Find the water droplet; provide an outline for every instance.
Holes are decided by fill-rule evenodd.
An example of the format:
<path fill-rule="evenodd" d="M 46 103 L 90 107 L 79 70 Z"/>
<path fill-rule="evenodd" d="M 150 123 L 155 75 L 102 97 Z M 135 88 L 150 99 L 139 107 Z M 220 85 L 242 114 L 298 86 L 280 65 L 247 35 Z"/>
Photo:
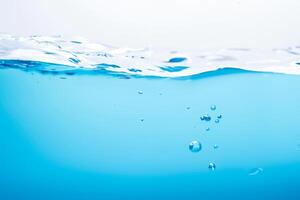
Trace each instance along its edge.
<path fill-rule="evenodd" d="M 196 140 L 192 140 L 194 141 L 190 142 L 189 146 L 189 150 L 192 152 L 199 152 L 202 148 L 202 146 L 200 142 Z"/>
<path fill-rule="evenodd" d="M 254 176 L 259 174 L 263 172 L 263 169 L 261 168 L 254 168 L 250 170 L 249 174 L 250 176 Z"/>
<path fill-rule="evenodd" d="M 209 131 L 210 131 L 210 128 L 208 127 L 204 130 Z"/>
<path fill-rule="evenodd" d="M 217 116 L 218 119 L 221 119 L 222 117 L 221 113 L 220 115 Z"/>
<path fill-rule="evenodd" d="M 141 122 L 144 122 L 144 119 L 140 119 Z"/>
<path fill-rule="evenodd" d="M 216 110 L 216 105 L 211 105 L 210 109 L 213 111 Z"/>
<path fill-rule="evenodd" d="M 143 91 L 138 91 L 138 94 L 143 94 Z"/>
<path fill-rule="evenodd" d="M 216 118 L 215 123 L 219 123 L 219 119 L 217 119 Z"/>
<path fill-rule="evenodd" d="M 214 149 L 218 149 L 219 147 L 216 143 L 213 147 Z"/>
<path fill-rule="evenodd" d="M 215 163 L 211 163 L 213 162 L 209 163 L 208 167 L 210 171 L 211 169 L 213 172 L 216 168 L 216 167 Z"/>
<path fill-rule="evenodd" d="M 190 110 L 191 107 L 186 107 L 187 110 Z"/>
<path fill-rule="evenodd" d="M 210 121 L 211 119 L 212 118 L 208 115 L 203 115 L 205 116 L 200 117 L 201 121 Z"/>

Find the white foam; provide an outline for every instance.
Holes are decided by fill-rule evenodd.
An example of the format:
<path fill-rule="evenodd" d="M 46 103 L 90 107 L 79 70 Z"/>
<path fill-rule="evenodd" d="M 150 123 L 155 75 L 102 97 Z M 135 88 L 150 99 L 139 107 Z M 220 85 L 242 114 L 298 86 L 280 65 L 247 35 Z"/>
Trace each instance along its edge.
<path fill-rule="evenodd" d="M 262 72 L 270 72 L 290 74 L 300 74 L 300 57 L 300 46 L 288 47 L 284 49 L 245 49 L 241 48 L 207 49 L 199 49 L 198 51 L 184 52 L 176 52 L 171 49 L 169 51 L 163 50 L 152 50 L 148 48 L 139 49 L 110 47 L 106 45 L 92 43 L 87 40 L 82 38 L 70 39 L 66 39 L 59 36 L 40 36 L 16 37 L 7 35 L 0 35 L 0 59 L 38 61 L 66 65 L 76 68 L 87 69 L 97 69 L 97 64 L 109 64 L 118 66 L 121 68 L 108 67 L 106 70 L 146 76 L 177 77 L 188 76 L 216 70 L 223 68 L 234 68 Z M 178 58 L 181 57 L 188 58 L 181 62 L 167 62 L 172 58 Z M 80 61 L 74 63 L 74 59 Z M 178 67 L 188 67 L 184 69 Z"/>

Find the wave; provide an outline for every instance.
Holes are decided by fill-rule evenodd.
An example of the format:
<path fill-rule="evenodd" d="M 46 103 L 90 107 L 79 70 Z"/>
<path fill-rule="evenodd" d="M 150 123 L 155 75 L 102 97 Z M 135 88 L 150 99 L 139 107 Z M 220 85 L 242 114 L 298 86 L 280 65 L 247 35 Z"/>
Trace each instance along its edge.
<path fill-rule="evenodd" d="M 101 44 L 92 43 L 83 38 L 67 39 L 60 36 L 40 36 L 18 37 L 6 34 L 0 35 L 0 68 L 15 68 L 23 70 L 34 70 L 42 73 L 55 74 L 65 74 L 69 75 L 80 74 L 97 74 L 116 75 L 123 78 L 134 77 L 167 77 L 172 78 L 195 77 L 204 77 L 208 74 L 222 73 L 247 71 L 292 74 L 300 75 L 300 46 L 284 48 L 262 49 L 233 48 L 219 49 L 200 49 L 196 51 L 184 52 L 176 51 L 172 50 L 168 51 L 146 48 L 141 49 L 123 48 L 119 48 Z"/>

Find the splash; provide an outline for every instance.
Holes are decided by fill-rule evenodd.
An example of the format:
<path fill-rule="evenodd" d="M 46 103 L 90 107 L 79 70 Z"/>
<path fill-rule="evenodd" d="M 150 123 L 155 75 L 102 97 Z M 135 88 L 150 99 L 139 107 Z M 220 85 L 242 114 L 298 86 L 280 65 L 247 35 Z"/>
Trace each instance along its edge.
<path fill-rule="evenodd" d="M 111 47 L 107 45 L 92 43 L 87 40 L 82 38 L 72 39 L 66 39 L 60 36 L 40 36 L 18 37 L 2 34 L 0 37 L 0 68 L 16 68 L 26 70 L 36 70 L 45 73 L 66 73 L 70 75 L 77 73 L 110 74 L 116 74 L 140 76 L 169 77 L 184 77 L 193 76 L 226 68 L 241 70 L 260 72 L 266 72 L 290 74 L 300 74 L 300 46 L 288 47 L 289 48 L 259 49 L 231 48 L 223 49 L 200 49 L 197 51 L 186 52 L 154 50 L 147 48 L 142 49 L 122 48 Z"/>

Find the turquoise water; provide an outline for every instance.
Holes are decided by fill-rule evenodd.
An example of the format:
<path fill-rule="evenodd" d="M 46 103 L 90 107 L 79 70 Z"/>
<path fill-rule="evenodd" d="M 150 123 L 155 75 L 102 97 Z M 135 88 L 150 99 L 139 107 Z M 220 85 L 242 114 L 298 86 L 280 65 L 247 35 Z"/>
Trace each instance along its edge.
<path fill-rule="evenodd" d="M 35 71 L 23 71 L 15 69 L 1 69 L 0 74 L 0 142 L 1 146 L 0 157 L 1 161 L 0 170 L 0 199 L 188 199 L 299 199 L 300 171 L 300 125 L 299 121 L 300 105 L 300 76 L 272 74 L 241 71 L 223 70 L 203 76 L 177 79 L 159 78 L 124 78 L 116 76 L 96 75 L 64 75 L 42 74 Z M 192 140 L 200 141 L 202 148 L 199 152 L 190 152 L 189 145 Z M 199 118 L 208 114 L 211 118 L 210 122 Z M 223 115 L 218 124 L 214 122 L 218 115 Z M 208 167 L 210 163 L 216 164 L 215 171 Z M 210 109 L 215 104 L 216 110 Z"/>
<path fill-rule="evenodd" d="M 45 200 L 60 199 L 232 199 L 300 199 L 300 117 L 300 67 L 299 62 L 300 46 L 281 49 L 262 50 L 241 48 L 216 50 L 201 50 L 193 52 L 165 51 L 142 49 L 116 48 L 82 41 L 66 40 L 60 37 L 31 36 L 26 38 L 0 35 L 0 199 L 8 200 L 15 199 Z"/>

